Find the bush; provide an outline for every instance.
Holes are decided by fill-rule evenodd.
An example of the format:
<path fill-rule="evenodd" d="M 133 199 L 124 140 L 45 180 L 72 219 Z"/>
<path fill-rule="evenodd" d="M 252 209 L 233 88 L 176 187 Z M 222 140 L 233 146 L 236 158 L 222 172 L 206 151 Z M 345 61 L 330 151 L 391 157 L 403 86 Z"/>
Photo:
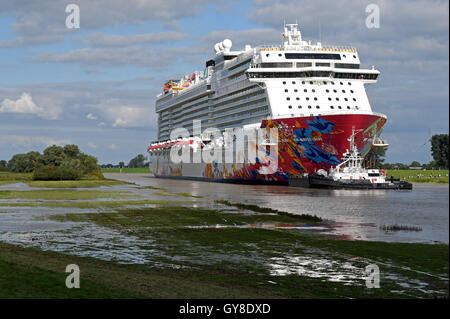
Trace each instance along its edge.
<path fill-rule="evenodd" d="M 103 178 L 97 162 L 97 158 L 80 152 L 78 146 L 74 145 L 69 145 L 61 146 L 53 145 L 46 148 L 42 155 L 38 152 L 31 152 L 24 154 L 16 154 L 7 162 L 4 160 L 0 160 L 0 167 L 7 166 L 8 170 L 12 172 L 23 173 L 29 173 L 37 171 L 35 175 L 37 179 L 46 180 L 71 180 L 80 178 L 84 174 L 92 175 L 95 179 Z M 48 166 L 47 168 L 41 169 L 44 166 Z"/>
<path fill-rule="evenodd" d="M 104 177 L 103 175 L 100 167 L 98 167 L 98 168 L 84 175 L 84 177 L 88 178 L 89 179 L 104 179 Z"/>
<path fill-rule="evenodd" d="M 56 166 L 50 165 L 45 165 L 34 170 L 32 178 L 35 180 L 76 180 L 81 177 L 81 173 L 75 169 L 65 168 L 61 168 Z"/>

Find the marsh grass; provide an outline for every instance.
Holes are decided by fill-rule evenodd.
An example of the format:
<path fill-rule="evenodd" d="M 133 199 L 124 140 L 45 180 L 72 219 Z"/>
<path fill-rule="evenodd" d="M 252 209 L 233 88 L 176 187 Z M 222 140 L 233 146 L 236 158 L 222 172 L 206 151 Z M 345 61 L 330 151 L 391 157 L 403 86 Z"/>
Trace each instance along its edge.
<path fill-rule="evenodd" d="M 146 186 L 139 186 L 141 187 L 136 187 L 136 189 L 142 189 L 140 190 L 144 189 L 159 190 L 166 192 L 168 191 L 168 189 L 164 187 L 147 186 Z"/>
<path fill-rule="evenodd" d="M 75 217 L 78 222 L 80 218 L 106 226 L 113 226 L 116 220 L 125 218 L 129 220 L 128 224 L 134 224 L 135 227 L 158 227 L 162 226 L 173 227 L 198 226 L 215 225 L 246 225 L 267 222 L 297 223 L 301 220 L 297 217 L 260 214 L 254 214 L 250 215 L 244 214 L 225 214 L 218 210 L 178 206 L 172 205 L 152 208 L 121 209 L 116 213 L 108 213 L 66 214 L 65 217 L 70 222 Z"/>
<path fill-rule="evenodd" d="M 57 200 L 68 200 L 89 199 L 112 198 L 110 199 L 121 198 L 125 198 L 136 197 L 132 192 L 126 191 L 115 192 L 109 191 L 85 190 L 75 190 L 60 189 L 56 190 L 44 190 L 22 191 L 0 190 L 0 199 L 34 199 Z"/>
<path fill-rule="evenodd" d="M 0 207 L 1 206 L 6 207 L 43 207 L 66 208 L 83 208 L 87 209 L 92 208 L 92 209 L 113 208 L 118 208 L 128 206 L 134 206 L 157 205 L 177 205 L 190 203 L 186 201 L 178 201 L 156 200 L 116 200 L 114 201 L 89 201 L 91 202 L 85 201 L 40 201 L 28 202 L 6 203 L 1 203 Z"/>
<path fill-rule="evenodd" d="M 128 184 L 132 184 L 125 181 L 121 181 L 112 179 L 86 178 L 82 178 L 78 180 L 56 181 L 36 181 L 32 180 L 32 173 L 20 173 L 4 172 L 0 172 L 0 185 L 4 184 L 8 184 L 21 182 L 25 183 L 31 187 L 54 188 L 91 188 L 105 186 L 110 186 Z"/>
<path fill-rule="evenodd" d="M 367 289 L 362 280 L 351 285 L 298 275 L 276 276 L 269 275 L 267 268 L 272 257 L 281 257 L 286 255 L 305 256 L 312 258 L 329 258 L 343 264 L 355 259 L 367 260 L 363 262 L 351 262 L 363 270 L 367 263 L 381 263 L 385 274 L 394 273 L 410 280 L 417 280 L 429 284 L 430 288 L 445 292 L 443 297 L 448 296 L 448 281 L 437 278 L 448 273 L 448 245 L 408 244 L 339 240 L 335 237 L 315 234 L 306 234 L 293 230 L 281 230 L 254 228 L 187 228 L 186 225 L 239 225 L 270 221 L 287 222 L 295 223 L 299 220 L 290 216 L 261 214 L 224 214 L 217 210 L 176 206 L 163 206 L 155 208 L 122 209 L 115 213 L 111 212 L 57 215 L 49 218 L 62 222 L 72 221 L 87 222 L 114 229 L 123 234 L 132 235 L 153 243 L 151 247 L 155 249 L 153 261 L 145 266 L 150 266 L 154 263 L 161 265 L 176 265 L 179 269 L 161 266 L 159 274 L 168 279 L 176 277 L 181 286 L 161 286 L 157 292 L 151 289 L 146 293 L 174 297 L 179 296 L 181 291 L 188 297 L 201 296 L 211 298 L 223 296 L 223 291 L 216 286 L 227 287 L 233 296 L 257 296 L 258 290 L 262 296 L 297 298 L 305 297 L 324 298 L 374 298 L 437 297 L 439 293 L 422 292 L 402 287 L 394 280 L 384 279 L 380 289 Z M 189 283 L 198 288 L 203 287 L 204 291 L 191 292 L 182 290 Z M 339 266 L 323 269 L 324 274 L 339 271 Z M 133 265 L 123 268 L 123 274 L 132 274 Z M 128 280 L 117 278 L 116 284 L 123 285 Z M 153 280 L 152 274 L 144 280 Z M 269 280 L 277 284 L 266 284 Z M 406 294 L 398 293 L 406 290 Z"/>
<path fill-rule="evenodd" d="M 30 181 L 32 179 L 31 176 L 33 174 L 29 173 L 20 173 L 4 172 L 0 171 L 0 183 L 4 183 L 5 184 L 9 183 L 22 182 Z"/>
<path fill-rule="evenodd" d="M 199 198 L 203 198 L 203 196 L 189 194 L 189 193 L 184 192 L 182 193 L 176 193 L 176 195 L 186 197 Z"/>
<path fill-rule="evenodd" d="M 151 195 L 158 196 L 174 196 L 174 194 L 166 192 L 154 192 L 156 193 L 151 193 Z"/>
<path fill-rule="evenodd" d="M 125 185 L 130 183 L 123 181 L 116 180 L 110 179 L 80 179 L 82 180 L 52 181 L 31 181 L 26 183 L 31 187 L 54 188 L 95 188 L 103 186 Z"/>
<path fill-rule="evenodd" d="M 217 200 L 214 202 L 228 206 L 235 207 L 256 212 L 275 214 L 282 216 L 287 216 L 298 219 L 302 220 L 306 220 L 312 222 L 321 222 L 322 218 L 314 215 L 306 214 L 294 214 L 277 210 L 272 208 L 262 207 L 255 205 L 251 204 L 233 203 L 226 200 Z"/>

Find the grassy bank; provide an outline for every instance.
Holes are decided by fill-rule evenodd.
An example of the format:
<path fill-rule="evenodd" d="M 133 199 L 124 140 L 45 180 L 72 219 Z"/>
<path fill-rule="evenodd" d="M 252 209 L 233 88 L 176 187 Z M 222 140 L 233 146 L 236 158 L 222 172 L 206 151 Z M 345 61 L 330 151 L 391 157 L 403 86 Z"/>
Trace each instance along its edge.
<path fill-rule="evenodd" d="M 0 171 L 0 185 L 14 183 L 31 181 L 31 173 L 15 173 Z"/>
<path fill-rule="evenodd" d="M 438 183 L 449 184 L 449 170 L 387 170 L 387 179 L 391 176 L 410 182 L 419 183 Z"/>
<path fill-rule="evenodd" d="M 122 171 L 122 173 L 149 173 L 150 175 L 151 171 L 148 169 L 150 168 L 123 168 Z M 120 173 L 120 168 L 102 168 L 102 173 Z"/>
<path fill-rule="evenodd" d="M 111 179 L 85 178 L 78 180 L 51 181 L 38 181 L 32 180 L 32 173 L 20 173 L 4 172 L 0 172 L 0 185 L 10 184 L 15 183 L 23 182 L 32 187 L 55 188 L 87 188 L 105 186 L 110 186 L 124 184 L 128 184 L 127 182 Z"/>
<path fill-rule="evenodd" d="M 102 191 L 86 190 L 76 190 L 78 191 L 62 189 L 60 190 L 44 190 L 22 191 L 0 190 L 0 199 L 32 199 L 55 200 L 78 200 L 89 199 L 112 198 L 110 199 L 119 198 L 125 198 L 136 197 L 130 192 L 123 191 L 119 192 Z"/>

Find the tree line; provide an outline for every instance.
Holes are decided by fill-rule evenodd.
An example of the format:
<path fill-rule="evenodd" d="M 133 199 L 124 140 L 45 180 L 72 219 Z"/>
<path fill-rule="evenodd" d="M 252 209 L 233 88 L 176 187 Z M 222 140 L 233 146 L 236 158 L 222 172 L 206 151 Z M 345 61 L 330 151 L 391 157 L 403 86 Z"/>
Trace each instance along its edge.
<path fill-rule="evenodd" d="M 413 161 L 409 164 L 399 163 L 384 163 L 385 159 L 386 149 L 384 148 L 375 148 L 370 151 L 367 155 L 365 159 L 365 166 L 370 167 L 388 169 L 401 169 L 403 170 L 408 169 L 411 167 L 420 167 L 423 169 L 449 169 L 449 134 L 437 134 L 432 136 L 430 140 L 431 146 L 431 153 L 433 160 L 428 163 L 421 164 L 417 161 Z"/>
<path fill-rule="evenodd" d="M 0 161 L 0 166 L 11 172 L 20 173 L 33 173 L 33 179 L 51 180 L 78 179 L 85 175 L 92 175 L 100 178 L 103 177 L 97 162 L 97 158 L 93 156 L 82 153 L 77 145 L 72 144 L 63 146 L 52 145 L 46 148 L 42 154 L 37 151 L 32 151 L 22 154 L 16 154 L 7 162 L 4 160 Z"/>
<path fill-rule="evenodd" d="M 131 159 L 126 167 L 131 168 L 145 168 L 149 167 L 149 163 L 147 157 L 146 157 L 142 154 L 138 154 L 137 156 Z M 121 168 L 125 167 L 125 162 L 121 161 L 123 162 L 119 162 L 119 167 Z M 115 166 L 114 165 L 110 163 L 105 165 L 106 168 L 112 168 Z"/>

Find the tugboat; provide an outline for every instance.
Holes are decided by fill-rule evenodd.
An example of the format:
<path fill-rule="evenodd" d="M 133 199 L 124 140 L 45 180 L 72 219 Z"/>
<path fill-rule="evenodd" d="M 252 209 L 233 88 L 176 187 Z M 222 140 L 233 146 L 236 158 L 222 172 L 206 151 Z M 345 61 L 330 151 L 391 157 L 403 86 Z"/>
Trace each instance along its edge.
<path fill-rule="evenodd" d="M 294 186 L 314 188 L 349 189 L 383 189 L 412 190 L 412 184 L 392 177 L 386 180 L 386 174 L 385 170 L 363 168 L 362 164 L 364 159 L 358 151 L 355 142 L 355 131 L 353 128 L 351 137 L 347 140 L 350 142 L 350 149 L 347 149 L 342 156 L 342 162 L 328 171 L 320 168 L 316 173 L 304 174 L 299 177 L 291 177 L 289 180 L 289 186 Z"/>

